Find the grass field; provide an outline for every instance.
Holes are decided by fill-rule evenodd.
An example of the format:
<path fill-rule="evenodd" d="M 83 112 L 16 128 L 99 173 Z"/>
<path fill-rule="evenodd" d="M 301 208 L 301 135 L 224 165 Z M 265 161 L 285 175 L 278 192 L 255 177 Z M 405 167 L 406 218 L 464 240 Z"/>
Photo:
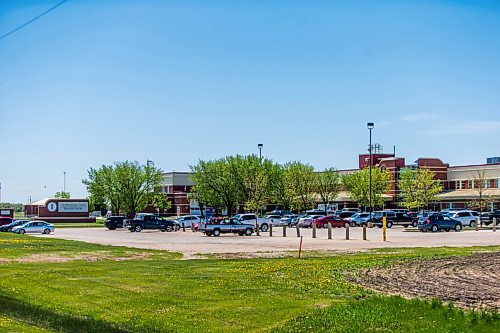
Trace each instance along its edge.
<path fill-rule="evenodd" d="M 327 257 L 226 260 L 217 259 L 179 260 L 181 255 L 169 252 L 105 246 L 62 240 L 7 234 L 0 234 L 0 332 L 227 332 L 231 331 L 330 332 L 392 331 L 401 332 L 492 332 L 500 330 L 500 322 L 497 314 L 465 312 L 436 301 L 431 302 L 376 295 L 347 281 L 342 272 L 418 258 L 467 255 L 477 251 L 499 251 L 500 247 L 384 250 L 360 254 Z"/>

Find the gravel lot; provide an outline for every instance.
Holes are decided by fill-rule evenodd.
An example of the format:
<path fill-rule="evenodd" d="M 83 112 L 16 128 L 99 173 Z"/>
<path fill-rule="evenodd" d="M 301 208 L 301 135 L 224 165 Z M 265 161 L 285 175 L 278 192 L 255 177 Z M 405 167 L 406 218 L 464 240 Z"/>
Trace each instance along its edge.
<path fill-rule="evenodd" d="M 208 237 L 198 232 L 193 232 L 189 230 L 175 232 L 143 231 L 139 233 L 133 233 L 123 229 L 112 231 L 102 228 L 59 228 L 54 234 L 39 236 L 83 241 L 93 243 L 151 249 L 159 249 L 180 252 L 184 254 L 185 258 L 190 258 L 198 254 L 217 254 L 238 253 L 242 256 L 254 257 L 259 256 L 279 255 L 289 251 L 298 251 L 299 241 L 295 229 L 287 228 L 287 237 L 282 237 L 282 228 L 274 228 L 273 238 L 269 236 L 269 232 L 247 237 L 230 234 L 224 234 L 219 237 Z M 494 233 L 490 230 L 452 232 L 424 233 L 416 231 L 406 231 L 401 227 L 395 227 L 387 230 L 387 242 L 382 242 L 382 230 L 378 228 L 367 229 L 367 241 L 362 241 L 362 228 L 350 228 L 350 240 L 345 240 L 345 228 L 333 229 L 333 239 L 327 239 L 327 229 L 317 229 L 317 238 L 312 239 L 312 229 L 300 229 L 303 236 L 303 250 L 333 251 L 352 252 L 376 248 L 423 247 L 435 247 L 448 246 L 452 247 L 473 246 L 500 245 L 500 231 Z"/>

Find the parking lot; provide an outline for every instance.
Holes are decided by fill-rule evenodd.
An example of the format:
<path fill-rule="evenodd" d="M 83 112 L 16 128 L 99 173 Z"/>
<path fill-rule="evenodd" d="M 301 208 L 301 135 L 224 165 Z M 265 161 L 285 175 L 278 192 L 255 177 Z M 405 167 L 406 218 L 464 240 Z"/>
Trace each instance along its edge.
<path fill-rule="evenodd" d="M 197 255 L 238 253 L 243 257 L 253 257 L 279 255 L 285 252 L 298 250 L 300 240 L 297 236 L 295 228 L 287 228 L 287 237 L 283 237 L 282 228 L 274 228 L 273 237 L 269 237 L 269 232 L 261 232 L 259 236 L 241 236 L 230 234 L 224 234 L 219 237 L 207 237 L 201 233 L 188 230 L 175 232 L 143 231 L 139 233 L 133 233 L 123 229 L 112 231 L 102 228 L 59 228 L 54 234 L 40 236 L 83 241 L 92 243 L 150 249 L 157 249 L 180 252 L 184 254 L 184 258 L 193 258 Z M 382 242 L 382 229 L 376 228 L 367 228 L 367 241 L 362 240 L 362 228 L 350 228 L 350 240 L 345 240 L 345 228 L 333 229 L 333 238 L 328 240 L 328 229 L 317 229 L 317 238 L 312 238 L 312 229 L 300 229 L 303 240 L 302 250 L 333 251 L 352 252 L 378 248 L 421 247 L 432 247 L 451 246 L 449 247 L 500 245 L 500 232 L 493 232 L 489 230 L 465 230 L 461 232 L 450 232 L 424 233 L 400 227 L 387 228 L 387 242 Z"/>

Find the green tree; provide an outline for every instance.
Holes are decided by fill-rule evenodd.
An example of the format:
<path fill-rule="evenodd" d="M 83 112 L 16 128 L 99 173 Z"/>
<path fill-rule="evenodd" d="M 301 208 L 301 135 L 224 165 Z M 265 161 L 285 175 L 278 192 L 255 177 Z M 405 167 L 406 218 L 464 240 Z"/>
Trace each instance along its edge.
<path fill-rule="evenodd" d="M 269 201 L 271 194 L 271 184 L 270 180 L 271 174 L 271 170 L 273 166 L 272 162 L 268 159 L 261 159 L 256 155 L 252 155 L 242 156 L 238 155 L 234 157 L 227 157 L 226 159 L 232 174 L 232 178 L 236 183 L 240 185 L 240 195 L 239 202 L 243 203 L 245 210 L 254 211 L 256 212 L 264 208 Z"/>
<path fill-rule="evenodd" d="M 123 204 L 122 195 L 117 185 L 116 176 L 114 170 L 114 166 L 106 166 L 104 165 L 99 169 L 90 168 L 87 172 L 89 176 L 81 181 L 86 187 L 89 194 L 89 201 L 92 203 L 103 203 L 111 209 L 111 214 L 118 215 L 121 213 Z"/>
<path fill-rule="evenodd" d="M 162 185 L 162 171 L 153 165 L 141 165 L 137 162 L 124 161 L 115 163 L 114 170 L 116 177 L 116 184 L 123 200 L 124 205 L 124 209 L 127 215 L 133 217 L 136 213 L 145 209 L 147 205 L 153 198 L 156 189 Z"/>
<path fill-rule="evenodd" d="M 14 211 L 17 212 L 23 212 L 23 204 L 19 203 L 9 203 L 4 202 L 0 203 L 0 208 L 14 208 Z"/>
<path fill-rule="evenodd" d="M 121 210 L 131 217 L 146 207 L 148 203 L 152 201 L 156 189 L 161 186 L 162 180 L 162 171 L 152 165 L 141 165 L 137 162 L 115 162 L 114 165 L 104 166 L 97 170 L 92 168 L 88 171 L 88 178 L 81 181 L 85 184 L 90 195 L 90 199 L 94 201 L 103 201 L 111 207 L 112 214 L 119 214 Z"/>
<path fill-rule="evenodd" d="M 108 208 L 107 206 L 104 198 L 90 195 L 88 199 L 89 199 L 89 211 L 99 211 L 104 216 L 107 212 Z"/>
<path fill-rule="evenodd" d="M 160 211 L 165 211 L 171 208 L 172 207 L 172 203 L 169 199 L 166 193 L 162 192 L 158 192 L 153 195 L 152 204 L 158 209 L 158 213 L 160 213 Z"/>
<path fill-rule="evenodd" d="M 321 203 L 325 205 L 325 213 L 327 210 L 327 205 L 336 198 L 340 190 L 341 178 L 337 171 L 333 168 L 328 168 L 321 172 L 315 174 L 314 181 L 314 185 L 315 191 L 318 195 Z"/>
<path fill-rule="evenodd" d="M 427 207 L 429 203 L 437 200 L 437 195 L 442 192 L 443 188 L 440 180 L 435 179 L 435 173 L 425 168 L 411 169 L 413 168 L 405 168 L 399 173 L 398 187 L 400 191 L 401 204 L 410 209 L 422 209 Z"/>
<path fill-rule="evenodd" d="M 226 158 L 212 161 L 204 161 L 200 160 L 197 165 L 190 167 L 192 173 L 191 178 L 195 184 L 191 191 L 193 195 L 204 201 L 208 205 L 217 208 L 225 208 L 230 216 L 238 203 L 241 195 L 241 185 L 237 183 L 233 176 L 234 175 Z"/>
<path fill-rule="evenodd" d="M 54 198 L 65 199 L 70 199 L 70 197 L 71 197 L 69 192 L 59 191 L 61 192 L 56 192 L 56 195 L 55 193 Z"/>
<path fill-rule="evenodd" d="M 304 164 L 300 162 L 292 162 L 285 165 L 284 179 L 286 196 L 291 197 L 291 208 L 295 210 L 300 210 L 304 211 L 313 207 L 314 203 L 314 188 L 315 178 L 314 169 L 312 166 Z"/>
<path fill-rule="evenodd" d="M 279 164 L 273 164 L 269 172 L 270 201 L 275 203 L 282 209 L 291 209 L 294 196 L 292 192 L 287 190 L 287 179 L 286 175 L 288 171 L 290 164 L 281 165 Z"/>
<path fill-rule="evenodd" d="M 370 183 L 369 168 L 364 168 L 364 169 L 348 174 L 343 177 L 343 182 L 346 189 L 350 194 L 354 202 L 363 207 L 369 207 L 370 197 Z M 372 205 L 375 207 L 383 207 L 384 201 L 383 194 L 389 190 L 391 177 L 387 171 L 376 166 L 372 168 Z"/>

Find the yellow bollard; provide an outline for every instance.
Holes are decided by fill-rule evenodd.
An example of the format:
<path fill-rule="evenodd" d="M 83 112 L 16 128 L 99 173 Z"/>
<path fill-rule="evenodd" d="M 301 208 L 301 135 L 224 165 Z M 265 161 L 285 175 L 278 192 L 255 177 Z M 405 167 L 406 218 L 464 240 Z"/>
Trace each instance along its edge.
<path fill-rule="evenodd" d="M 386 239 L 386 234 L 387 224 L 386 217 L 383 217 L 382 221 L 383 223 L 383 240 L 385 243 Z"/>

